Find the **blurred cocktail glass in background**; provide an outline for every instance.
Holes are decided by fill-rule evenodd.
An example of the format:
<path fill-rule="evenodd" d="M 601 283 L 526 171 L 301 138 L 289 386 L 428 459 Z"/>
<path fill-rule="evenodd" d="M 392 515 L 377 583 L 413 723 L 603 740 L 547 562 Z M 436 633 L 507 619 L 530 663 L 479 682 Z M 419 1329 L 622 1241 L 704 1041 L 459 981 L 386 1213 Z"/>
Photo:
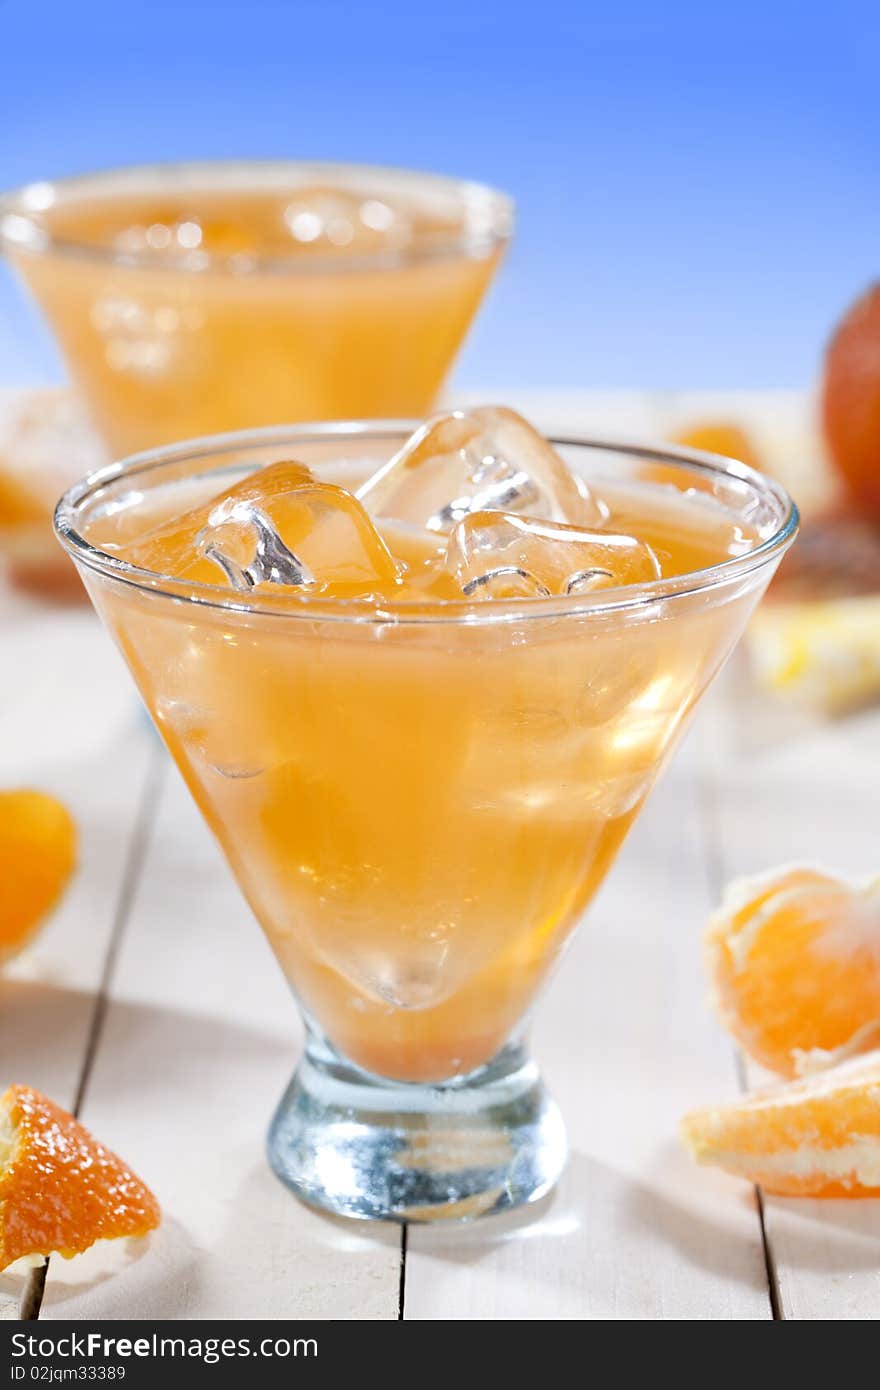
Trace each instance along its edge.
<path fill-rule="evenodd" d="M 501 259 L 513 226 L 512 200 L 483 185 L 430 174 L 351 165 L 244 161 L 134 167 L 29 185 L 0 199 L 0 246 L 36 299 L 56 336 L 72 379 L 109 458 L 210 432 L 306 420 L 423 415 L 430 410 Z M 32 558 L 34 514 L 46 514 L 44 559 L 56 557 L 40 488 L 27 504 Z M 29 488 L 26 471 L 15 481 L 16 515 Z M 0 492 L 0 522 L 12 544 L 16 517 L 4 517 Z M 66 483 L 84 472 L 74 464 Z"/>

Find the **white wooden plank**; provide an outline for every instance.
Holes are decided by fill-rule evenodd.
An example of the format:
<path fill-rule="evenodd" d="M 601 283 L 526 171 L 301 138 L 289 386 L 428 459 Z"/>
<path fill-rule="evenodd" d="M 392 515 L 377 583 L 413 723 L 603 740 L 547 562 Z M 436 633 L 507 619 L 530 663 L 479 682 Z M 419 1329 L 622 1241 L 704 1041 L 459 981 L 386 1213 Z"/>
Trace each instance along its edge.
<path fill-rule="evenodd" d="M 0 981 L 0 1090 L 13 1081 L 32 1084 L 69 1108 L 74 1103 L 91 1027 L 97 991 L 118 910 L 153 742 L 133 697 L 129 679 L 90 610 L 55 610 L 5 596 L 0 632 L 3 678 L 0 682 L 0 787 L 31 786 L 59 795 L 75 816 L 79 832 L 78 871 L 63 901 L 30 948 L 6 968 Z M 16 1317 L 27 1279 L 22 1273 L 0 1275 L 0 1316 Z"/>
<path fill-rule="evenodd" d="M 301 1039 L 294 1003 L 271 954 L 176 773 L 168 775 L 141 884 L 119 953 L 110 1006 L 83 1107 L 83 1120 L 122 1153 L 156 1191 L 164 1210 L 163 1226 L 147 1244 L 96 1248 L 71 1265 L 52 1264 L 41 1316 L 45 1318 L 397 1318 L 399 1294 L 400 1228 L 364 1227 L 324 1218 L 302 1207 L 268 1169 L 263 1150 L 266 1125 L 294 1066 Z"/>
<path fill-rule="evenodd" d="M 727 879 L 795 860 L 814 862 L 854 876 L 877 875 L 877 772 L 880 743 L 880 710 L 831 724 L 800 717 L 752 692 L 741 660 L 730 672 L 724 699 L 716 705 L 716 722 L 706 746 L 711 753 L 711 780 L 718 827 L 720 873 Z M 772 1260 L 776 1271 L 781 1315 L 787 1318 L 833 1320 L 880 1319 L 880 1201 L 811 1201 L 765 1198 L 765 1219 Z M 751 1082 L 766 1082 L 766 1074 L 749 1068 Z"/>
<path fill-rule="evenodd" d="M 736 1084 L 730 1049 L 704 1011 L 700 937 L 708 902 L 693 748 L 687 745 L 651 799 L 537 1013 L 533 1047 L 565 1116 L 572 1151 L 568 1169 L 557 1192 L 529 1212 L 488 1220 L 462 1231 L 413 1227 L 409 1231 L 405 1311 L 407 1317 L 485 1319 L 763 1319 L 770 1311 L 759 1219 L 749 1191 L 717 1174 L 697 1182 L 675 1136 L 679 1117 L 697 1094 L 733 1094 Z"/>

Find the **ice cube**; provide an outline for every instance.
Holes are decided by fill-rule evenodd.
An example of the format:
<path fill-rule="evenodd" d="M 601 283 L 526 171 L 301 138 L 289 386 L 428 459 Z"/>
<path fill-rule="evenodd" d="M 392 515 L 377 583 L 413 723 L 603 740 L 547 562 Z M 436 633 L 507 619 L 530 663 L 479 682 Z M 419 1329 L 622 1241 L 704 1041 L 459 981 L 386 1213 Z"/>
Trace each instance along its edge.
<path fill-rule="evenodd" d="M 448 533 L 465 516 L 488 509 L 526 513 L 543 519 L 585 526 L 600 525 L 606 516 L 602 507 L 581 481 L 573 476 L 552 446 L 519 415 L 504 407 L 481 407 L 435 417 L 421 426 L 390 461 L 360 487 L 358 495 L 371 515 L 416 523 L 432 531 Z"/>
<path fill-rule="evenodd" d="M 124 227 L 113 236 L 113 245 L 120 253 L 140 257 L 153 253 L 167 257 L 189 257 L 196 265 L 205 251 L 225 256 L 253 250 L 253 236 L 247 227 L 228 220 L 206 220 L 187 215 L 181 209 L 159 208 L 150 222 L 134 224 Z"/>
<path fill-rule="evenodd" d="M 364 195 L 353 190 L 316 187 L 299 191 L 284 209 L 284 221 L 293 243 L 299 248 L 321 251 L 347 250 L 353 254 L 400 249 L 412 239 L 412 221 L 403 209 L 384 199 Z"/>
<path fill-rule="evenodd" d="M 461 586 L 464 597 L 476 599 L 580 595 L 617 586 L 649 582 L 660 577 L 660 566 L 650 546 L 632 536 L 597 531 L 500 512 L 484 511 L 465 517 L 455 528 L 447 545 L 446 566 Z"/>
<path fill-rule="evenodd" d="M 410 244 L 417 230 L 407 208 L 386 197 L 352 189 L 315 186 L 295 190 L 288 201 L 274 201 L 251 208 L 245 217 L 233 207 L 225 214 L 222 207 L 197 213 L 183 203 L 156 208 L 151 219 L 125 226 L 112 235 L 112 245 L 122 256 L 178 259 L 197 267 L 204 265 L 206 256 L 226 257 L 244 268 L 257 253 L 290 254 L 291 250 L 304 253 L 369 255 L 398 251 Z"/>
<path fill-rule="evenodd" d="M 354 947 L 342 966 L 343 971 L 358 987 L 378 1001 L 403 1009 L 423 1009 L 439 1003 L 450 993 L 456 981 L 455 973 L 450 981 L 449 963 L 450 943 L 442 928 L 437 928 L 434 937 L 414 938 L 403 924 L 394 951 L 369 951 L 365 944 L 351 943 Z M 328 964 L 338 964 L 325 956 Z"/>
<path fill-rule="evenodd" d="M 243 785 L 290 756 L 289 747 L 296 734 L 290 728 L 290 673 L 276 650 L 267 658 L 264 633 L 234 631 L 218 611 L 180 631 L 180 623 L 157 624 L 151 613 L 140 626 L 136 645 L 146 669 L 156 670 L 158 684 L 153 707 L 156 720 L 174 755 L 193 767 L 196 775 Z"/>
<path fill-rule="evenodd" d="M 232 488 L 184 514 L 172 518 L 135 543 L 121 548 L 122 557 L 139 566 L 163 575 L 217 585 L 225 582 L 242 592 L 274 585 L 305 589 L 316 595 L 332 592 L 336 597 L 356 597 L 374 593 L 393 596 L 403 572 L 355 496 L 339 486 L 315 482 L 307 468 L 294 462 L 280 462 L 253 473 Z"/>
<path fill-rule="evenodd" d="M 308 566 L 285 544 L 268 516 L 252 503 L 239 501 L 221 522 L 208 524 L 196 538 L 196 546 L 201 553 L 217 565 L 234 588 L 244 591 L 269 583 L 298 587 L 315 587 L 316 580 Z M 249 559 L 236 557 L 235 550 L 249 549 L 253 548 Z"/>
<path fill-rule="evenodd" d="M 208 583 L 221 582 L 216 566 L 200 556 L 195 540 L 209 523 L 219 524 L 240 504 L 249 503 L 270 511 L 274 501 L 313 481 L 311 472 L 304 465 L 290 461 L 281 461 L 250 473 L 236 485 L 212 497 L 208 502 L 167 519 L 133 542 L 123 543 L 114 547 L 123 558 L 141 568 L 163 576 L 178 578 L 195 578 Z"/>
<path fill-rule="evenodd" d="M 392 595 L 402 579 L 403 567 L 394 558 L 361 505 L 352 494 L 337 485 L 313 482 L 297 486 L 269 502 L 238 501 L 215 509 L 195 541 L 200 553 L 217 565 L 218 571 L 237 589 L 250 590 L 279 585 L 308 589 L 311 594 L 331 593 L 336 597 L 360 597 L 375 594 Z"/>
<path fill-rule="evenodd" d="M 641 697 L 656 675 L 660 661 L 656 637 L 636 643 L 627 641 L 619 631 L 595 636 L 583 649 L 581 673 L 586 673 L 586 679 L 575 702 L 573 714 L 575 723 L 587 728 L 604 726 L 622 716 Z"/>

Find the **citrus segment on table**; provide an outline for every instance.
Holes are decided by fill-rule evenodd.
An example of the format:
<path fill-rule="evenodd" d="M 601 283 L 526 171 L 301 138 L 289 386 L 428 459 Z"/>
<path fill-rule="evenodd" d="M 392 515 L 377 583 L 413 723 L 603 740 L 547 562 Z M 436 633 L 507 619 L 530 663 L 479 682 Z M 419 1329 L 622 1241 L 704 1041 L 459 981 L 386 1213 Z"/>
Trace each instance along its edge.
<path fill-rule="evenodd" d="M 0 1099 L 0 1272 L 21 1257 L 45 1256 L 57 1252 L 68 1258 L 89 1248 L 96 1240 L 144 1236 L 160 1223 L 160 1209 L 154 1196 L 119 1157 L 100 1144 L 75 1118 L 40 1093 L 24 1085 L 12 1085 Z"/>
<path fill-rule="evenodd" d="M 707 934 L 708 967 L 718 1010 L 724 1023 L 751 1056 L 770 1069 L 789 1077 L 835 1060 L 844 1051 L 874 1042 L 873 1026 L 880 1028 L 880 881 L 860 888 L 825 871 L 797 865 L 733 883 Z"/>
<path fill-rule="evenodd" d="M 34 790 L 0 791 L 0 964 L 26 944 L 50 910 L 56 905 L 73 872 L 76 858 L 76 827 L 68 810 L 55 798 Z"/>
<path fill-rule="evenodd" d="M 880 1051 L 874 1051 L 809 1077 L 760 1090 L 724 1106 L 694 1111 L 683 1120 L 682 1137 L 697 1163 L 713 1165 L 760 1185 L 768 1193 L 795 1196 L 832 1197 L 880 1196 Z"/>

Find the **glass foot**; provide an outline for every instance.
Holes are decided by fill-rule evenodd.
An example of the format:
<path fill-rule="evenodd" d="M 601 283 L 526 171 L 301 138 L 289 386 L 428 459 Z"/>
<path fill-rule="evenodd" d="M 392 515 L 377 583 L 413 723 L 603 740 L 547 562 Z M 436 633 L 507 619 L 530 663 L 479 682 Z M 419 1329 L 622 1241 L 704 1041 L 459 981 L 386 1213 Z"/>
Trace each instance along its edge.
<path fill-rule="evenodd" d="M 302 1061 L 275 1114 L 268 1137 L 268 1158 L 276 1174 L 305 1202 L 336 1214 L 365 1219 L 394 1219 L 404 1221 L 463 1220 L 507 1210 L 538 1199 L 550 1189 L 560 1174 L 566 1159 L 566 1140 L 559 1109 L 545 1091 L 536 1066 L 520 1045 L 509 1045 L 489 1064 L 466 1077 L 435 1086 L 397 1083 L 372 1076 L 340 1058 L 323 1038 L 311 1036 Z"/>

